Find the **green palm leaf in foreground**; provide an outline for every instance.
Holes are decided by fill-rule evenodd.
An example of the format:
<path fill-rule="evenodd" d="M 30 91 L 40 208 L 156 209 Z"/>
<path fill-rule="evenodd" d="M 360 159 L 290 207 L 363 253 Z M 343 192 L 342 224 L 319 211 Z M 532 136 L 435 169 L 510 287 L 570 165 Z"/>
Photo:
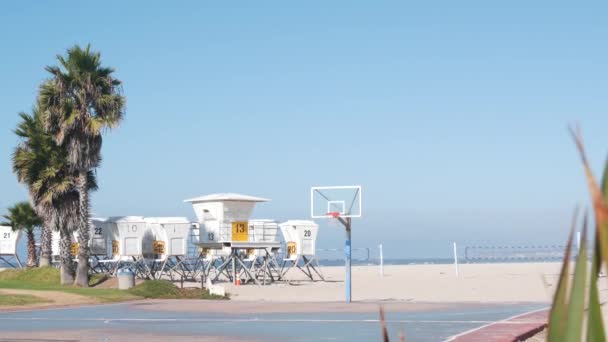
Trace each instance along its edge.
<path fill-rule="evenodd" d="M 548 342 L 579 342 L 585 340 L 591 342 L 606 341 L 606 336 L 599 299 L 599 293 L 597 284 L 599 271 L 608 261 L 608 197 L 608 163 L 604 172 L 604 178 L 600 189 L 591 171 L 585 152 L 582 136 L 579 130 L 570 129 L 581 159 L 593 204 L 596 223 L 595 238 L 590 274 L 587 273 L 588 259 L 587 226 L 587 215 L 585 215 L 583 223 L 583 238 L 575 264 L 572 283 L 569 278 L 569 264 L 571 260 L 573 234 L 576 226 L 576 214 L 574 219 L 557 288 L 549 317 Z M 586 300 L 589 305 L 585 311 Z"/>
<path fill-rule="evenodd" d="M 585 174 L 585 176 L 593 205 L 596 222 L 596 235 L 599 246 L 598 250 L 600 260 L 599 268 L 600 270 L 603 264 L 608 264 L 608 210 L 606 188 L 606 178 L 603 182 L 604 186 L 604 192 L 603 192 L 592 173 L 585 151 L 582 135 L 579 129 L 575 129 L 571 127 L 570 131 L 579 153 Z M 607 170 L 603 173 L 606 174 Z"/>
<path fill-rule="evenodd" d="M 587 341 L 606 341 L 606 334 L 603 322 L 597 281 L 592 281 L 590 285 L 589 305 L 588 312 Z M 601 251 L 601 247 L 600 243 L 601 239 L 599 232 L 602 228 L 598 225 L 595 236 L 594 256 L 593 256 L 591 268 L 591 279 L 595 279 L 599 273 L 602 264 Z M 605 165 L 602 181 L 602 187 L 601 191 L 606 203 L 608 200 L 608 161 Z"/>
<path fill-rule="evenodd" d="M 550 312 L 548 336 L 548 341 L 560 341 L 563 336 L 565 335 L 566 325 L 560 323 L 567 321 L 568 317 L 567 307 L 568 305 L 567 297 L 568 287 L 569 262 L 571 258 L 571 249 L 572 245 L 574 228 L 576 224 L 577 210 L 575 210 L 571 229 L 564 258 L 556 291 L 554 297 L 553 304 Z"/>
<path fill-rule="evenodd" d="M 584 309 L 586 293 L 587 271 L 587 219 L 585 214 L 583 230 L 583 235 L 580 249 L 575 263 L 574 276 L 568 307 L 567 317 L 579 317 L 582 319 L 568 319 L 566 322 L 566 341 L 580 341 L 582 338 L 583 325 Z"/>
<path fill-rule="evenodd" d="M 579 252 L 575 262 L 573 278 L 571 283 L 569 277 L 569 264 L 571 260 L 574 226 L 570 233 L 562 268 L 549 319 L 548 342 L 582 342 L 586 333 L 587 341 L 605 341 L 605 331 L 603 325 L 597 283 L 597 257 L 593 258 L 590 277 L 587 271 L 588 257 L 587 228 L 587 220 L 585 216 L 583 226 L 583 235 Z M 588 318 L 585 321 L 585 302 L 589 297 Z M 586 283 L 589 278 L 590 284 Z"/>
<path fill-rule="evenodd" d="M 598 286 L 597 281 L 593 281 L 598 273 L 599 271 L 598 266 L 600 262 L 599 253 L 598 254 L 599 246 L 596 241 L 594 251 L 595 254 L 592 261 L 591 272 L 591 279 L 589 301 L 587 332 L 587 341 L 606 341 L 606 336 L 605 329 L 603 325 L 602 315 L 600 303 Z"/>

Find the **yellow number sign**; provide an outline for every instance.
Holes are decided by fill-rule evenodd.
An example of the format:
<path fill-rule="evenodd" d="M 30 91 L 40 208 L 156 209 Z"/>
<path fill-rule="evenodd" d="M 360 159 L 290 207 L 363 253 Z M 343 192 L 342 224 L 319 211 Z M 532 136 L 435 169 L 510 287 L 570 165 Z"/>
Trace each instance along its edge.
<path fill-rule="evenodd" d="M 199 247 L 198 252 L 199 252 L 199 256 L 205 259 L 209 259 L 211 256 L 211 249 L 207 248 L 205 248 Z"/>
<path fill-rule="evenodd" d="M 248 222 L 233 222 L 232 225 L 232 241 L 248 241 Z"/>
<path fill-rule="evenodd" d="M 288 258 L 296 254 L 296 243 L 292 241 L 289 241 L 287 245 L 287 256 Z"/>
<path fill-rule="evenodd" d="M 165 252 L 165 245 L 164 241 L 154 241 L 153 244 L 153 248 L 154 254 L 164 254 Z"/>
<path fill-rule="evenodd" d="M 115 240 L 113 240 L 112 243 L 112 255 L 118 255 L 119 253 L 119 241 Z"/>
<path fill-rule="evenodd" d="M 77 243 L 72 243 L 71 246 L 71 252 L 72 256 L 76 256 L 78 253 L 79 248 L 79 244 Z"/>

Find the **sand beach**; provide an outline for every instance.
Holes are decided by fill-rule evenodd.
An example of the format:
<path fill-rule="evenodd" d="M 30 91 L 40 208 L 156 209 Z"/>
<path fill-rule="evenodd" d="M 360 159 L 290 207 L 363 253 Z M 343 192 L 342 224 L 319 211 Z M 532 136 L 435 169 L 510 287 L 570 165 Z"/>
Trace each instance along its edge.
<path fill-rule="evenodd" d="M 384 276 L 381 276 L 379 266 L 353 266 L 352 271 L 352 292 L 354 301 L 391 302 L 452 303 L 456 302 L 493 303 L 525 302 L 550 303 L 557 283 L 561 263 L 493 263 L 489 264 L 459 264 L 459 274 L 456 276 L 454 265 L 392 265 L 384 267 Z M 247 285 L 235 286 L 229 283 L 223 284 L 231 295 L 231 299 L 237 301 L 332 302 L 344 301 L 344 266 L 320 267 L 327 281 L 307 281 L 301 272 L 293 270 L 287 275 L 292 281 L 265 286 Z M 600 290 L 605 297 L 608 287 L 607 281 L 600 281 Z"/>

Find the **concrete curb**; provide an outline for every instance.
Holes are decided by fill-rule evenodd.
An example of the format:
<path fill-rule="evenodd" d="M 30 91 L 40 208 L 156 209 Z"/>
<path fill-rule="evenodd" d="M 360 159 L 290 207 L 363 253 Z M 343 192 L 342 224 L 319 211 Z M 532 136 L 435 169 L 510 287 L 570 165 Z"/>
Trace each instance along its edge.
<path fill-rule="evenodd" d="M 544 329 L 547 325 L 547 320 L 549 311 L 548 307 L 543 309 L 534 311 L 518 315 L 499 321 L 476 328 L 451 337 L 446 341 L 453 342 L 514 342 L 523 340 L 529 338 Z"/>
<path fill-rule="evenodd" d="M 545 323 L 541 325 L 522 334 L 516 337 L 512 342 L 523 341 L 532 337 L 538 333 L 544 330 L 548 325 L 549 324 Z"/>

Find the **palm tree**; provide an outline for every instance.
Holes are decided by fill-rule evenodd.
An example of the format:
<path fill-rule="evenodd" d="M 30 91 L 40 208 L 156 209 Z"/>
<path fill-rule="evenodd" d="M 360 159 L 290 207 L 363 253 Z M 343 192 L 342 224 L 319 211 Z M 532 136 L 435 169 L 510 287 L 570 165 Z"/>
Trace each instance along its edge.
<path fill-rule="evenodd" d="M 75 185 L 75 177 L 68 178 L 67 180 L 63 179 L 60 171 L 54 176 L 47 177 L 39 182 L 40 188 L 36 190 L 45 216 L 53 223 L 54 229 L 60 232 L 60 240 L 59 247 L 60 251 L 61 285 L 69 285 L 74 283 L 75 275 L 75 267 L 71 250 L 72 238 L 72 234 L 79 223 L 78 215 L 79 201 L 79 195 Z M 95 178 L 92 172 L 89 175 L 89 181 L 90 190 L 95 190 L 97 187 Z"/>
<path fill-rule="evenodd" d="M 101 157 L 102 135 L 104 130 L 117 127 L 123 118 L 125 99 L 121 94 L 121 82 L 113 77 L 114 69 L 102 66 L 100 53 L 91 50 L 89 46 L 82 48 L 77 45 L 67 50 L 66 56 L 57 56 L 60 66 L 49 66 L 45 69 L 53 76 L 41 85 L 39 101 L 44 115 L 45 127 L 54 137 L 57 143 L 67 149 L 69 165 L 76 175 L 76 188 L 79 194 L 78 221 L 78 235 L 79 241 L 78 264 L 75 282 L 76 286 L 88 286 L 88 278 L 90 250 L 88 245 L 89 237 L 89 196 L 90 184 L 88 184 L 89 173 L 100 165 Z"/>
<path fill-rule="evenodd" d="M 22 140 L 13 153 L 13 170 L 17 175 L 19 181 L 28 187 L 31 199 L 39 216 L 44 219 L 47 234 L 51 235 L 51 228 L 60 232 L 60 250 L 61 284 L 70 284 L 74 283 L 75 269 L 71 253 L 72 233 L 77 225 L 79 195 L 76 189 L 75 177 L 68 164 L 66 151 L 55 143 L 52 136 L 45 131 L 40 112 L 35 106 L 32 115 L 20 113 L 22 120 L 15 132 Z M 51 252 L 51 238 L 42 243 L 41 259 L 50 258 Z M 88 180 L 91 190 L 95 190 L 97 186 L 94 174 L 90 171 Z"/>
<path fill-rule="evenodd" d="M 41 267 L 50 265 L 52 238 L 51 230 L 53 225 L 49 216 L 44 214 L 44 208 L 41 207 L 41 203 L 37 198 L 34 188 L 36 183 L 40 178 L 45 169 L 54 163 L 57 158 L 61 157 L 59 148 L 52 139 L 52 137 L 44 132 L 44 130 L 37 107 L 34 107 L 32 116 L 25 113 L 19 113 L 22 120 L 17 127 L 15 134 L 21 138 L 21 142 L 15 149 L 12 160 L 13 162 L 13 171 L 17 175 L 18 181 L 27 186 L 36 212 L 44 221 L 41 237 L 41 248 L 39 264 Z"/>
<path fill-rule="evenodd" d="M 49 177 L 43 177 L 39 183 L 40 188 L 36 187 L 37 197 L 41 202 L 41 208 L 43 208 L 45 215 L 49 217 L 55 228 L 54 229 L 60 232 L 60 241 L 59 245 L 60 253 L 61 277 L 61 285 L 73 284 L 75 277 L 75 267 L 71 250 L 72 238 L 72 234 L 79 223 L 78 211 L 79 209 L 79 194 L 76 188 L 76 177 L 69 177 L 65 178 L 62 174 L 65 170 L 59 170 L 54 174 L 55 170 L 49 169 Z M 89 172 L 87 181 L 89 189 L 93 191 L 97 189 L 97 184 L 95 176 L 93 172 Z"/>
<path fill-rule="evenodd" d="M 79 197 L 78 193 L 75 189 L 58 195 L 54 198 L 49 198 L 47 203 L 43 206 L 46 214 L 50 217 L 56 230 L 60 232 L 59 250 L 60 256 L 60 281 L 62 285 L 70 285 L 74 283 L 75 275 L 75 265 L 73 259 L 71 248 L 72 240 L 72 234 L 75 228 L 78 224 L 78 214 L 77 216 Z M 52 187 L 46 191 L 53 193 Z"/>
<path fill-rule="evenodd" d="M 27 250 L 28 254 L 27 267 L 37 267 L 37 262 L 36 249 L 34 233 L 34 229 L 42 224 L 42 221 L 35 212 L 29 202 L 20 202 L 8 208 L 8 214 L 2 217 L 8 221 L 2 224 L 3 225 L 11 226 L 13 231 L 22 230 L 26 232 L 28 241 L 27 242 Z"/>

